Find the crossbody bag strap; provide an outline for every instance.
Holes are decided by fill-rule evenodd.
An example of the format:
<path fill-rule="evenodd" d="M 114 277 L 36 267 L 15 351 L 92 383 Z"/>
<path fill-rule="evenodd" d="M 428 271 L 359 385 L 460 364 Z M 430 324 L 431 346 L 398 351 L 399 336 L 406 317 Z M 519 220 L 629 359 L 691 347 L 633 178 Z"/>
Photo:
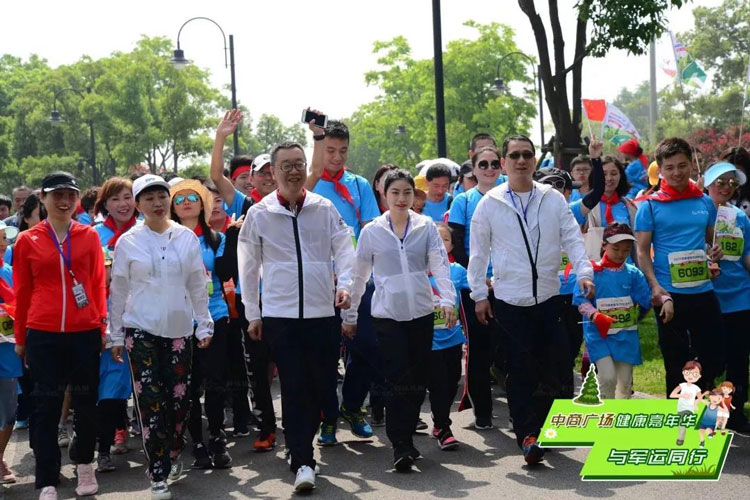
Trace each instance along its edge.
<path fill-rule="evenodd" d="M 520 216 L 516 213 L 517 218 L 523 237 L 525 245 L 527 251 L 527 255 L 530 263 L 532 274 L 532 292 L 536 303 L 537 301 L 537 289 L 538 273 L 536 263 L 532 255 L 530 246 L 529 241 Z"/>

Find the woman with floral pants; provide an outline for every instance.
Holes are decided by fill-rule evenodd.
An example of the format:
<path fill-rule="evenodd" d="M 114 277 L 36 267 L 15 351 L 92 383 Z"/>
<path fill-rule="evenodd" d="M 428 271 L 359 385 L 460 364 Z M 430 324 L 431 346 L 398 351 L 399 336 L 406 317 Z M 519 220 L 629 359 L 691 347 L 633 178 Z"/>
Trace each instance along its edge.
<path fill-rule="evenodd" d="M 190 406 L 189 390 L 192 354 L 193 317 L 196 322 L 195 334 L 198 348 L 205 349 L 210 345 L 214 326 L 208 307 L 207 276 L 198 239 L 192 230 L 169 220 L 169 185 L 159 176 L 147 175 L 136 180 L 132 186 L 137 209 L 145 216 L 144 224 L 132 228 L 118 240 L 113 259 L 110 292 L 110 319 L 113 359 L 122 362 L 123 345 L 127 348 L 134 390 L 134 399 L 141 426 L 144 448 L 149 464 L 152 500 L 171 499 L 166 480 L 180 477 L 182 466 L 178 459 L 184 444 L 183 438 Z"/>

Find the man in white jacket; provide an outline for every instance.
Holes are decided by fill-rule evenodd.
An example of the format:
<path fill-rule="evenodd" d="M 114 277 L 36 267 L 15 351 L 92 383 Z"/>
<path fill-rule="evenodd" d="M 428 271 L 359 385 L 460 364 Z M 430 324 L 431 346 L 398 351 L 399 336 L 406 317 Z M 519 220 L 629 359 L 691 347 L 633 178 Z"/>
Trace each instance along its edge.
<path fill-rule="evenodd" d="M 303 148 L 298 143 L 284 142 L 275 147 L 271 156 L 271 169 L 279 188 L 250 208 L 239 235 L 238 252 L 239 273 L 250 337 L 258 341 L 263 335 L 271 347 L 272 356 L 277 365 L 281 384 L 285 439 L 291 454 L 291 470 L 296 473 L 295 491 L 311 490 L 315 483 L 315 465 L 312 442 L 319 425 L 324 396 L 336 387 L 336 374 L 327 368 L 336 362 L 339 350 L 340 334 L 334 318 L 334 305 L 344 310 L 350 307 L 350 291 L 354 254 L 351 231 L 331 202 L 321 196 L 303 189 L 308 172 Z M 264 275 L 261 313 L 259 290 L 261 267 Z M 333 259 L 338 278 L 334 297 Z"/>
<path fill-rule="evenodd" d="M 508 182 L 489 191 L 478 205 L 471 222 L 468 278 L 479 321 L 485 323 L 495 314 L 502 329 L 502 340 L 507 346 L 507 391 L 509 407 L 518 444 L 523 450 L 526 462 L 531 465 L 540 463 L 544 452 L 536 443 L 538 434 L 555 397 L 572 397 L 572 389 L 566 382 L 568 342 L 559 325 L 559 289 L 558 272 L 561 258 L 560 249 L 567 251 L 582 290 L 592 297 L 594 291 L 592 266 L 587 258 L 580 230 L 563 196 L 552 187 L 534 182 L 535 152 L 533 144 L 527 137 L 518 135 L 505 139 L 502 149 L 502 162 L 508 177 Z M 486 277 L 490 254 L 492 258 L 495 304 L 489 304 Z"/>

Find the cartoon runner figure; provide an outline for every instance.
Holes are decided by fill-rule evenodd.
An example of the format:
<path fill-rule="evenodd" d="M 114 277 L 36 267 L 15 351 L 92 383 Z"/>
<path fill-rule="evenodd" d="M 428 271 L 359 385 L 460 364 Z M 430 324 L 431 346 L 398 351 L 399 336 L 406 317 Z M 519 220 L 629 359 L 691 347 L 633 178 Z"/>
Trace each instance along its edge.
<path fill-rule="evenodd" d="M 720 428 L 722 435 L 726 435 L 726 427 L 727 421 L 730 415 L 730 411 L 737 409 L 732 404 L 732 395 L 736 389 L 731 381 L 724 381 L 719 385 L 718 389 L 722 392 L 723 400 L 718 411 L 715 432 L 717 432 Z"/>
<path fill-rule="evenodd" d="M 700 363 L 696 361 L 689 361 L 683 366 L 682 373 L 685 382 L 679 384 L 670 394 L 670 398 L 678 398 L 677 411 L 681 418 L 685 415 L 689 415 L 697 410 L 697 404 L 696 397 L 701 394 L 701 390 L 695 383 L 701 378 L 702 372 L 702 367 Z M 678 437 L 676 443 L 679 446 L 683 445 L 685 436 L 686 426 L 680 426 L 678 432 Z"/>
<path fill-rule="evenodd" d="M 700 421 L 699 428 L 700 442 L 699 446 L 702 448 L 705 447 L 705 436 L 712 438 L 715 433 L 715 428 L 717 424 L 717 417 L 723 402 L 723 392 L 718 388 L 708 392 L 709 401 Z M 706 403 L 702 399 L 701 402 Z"/>

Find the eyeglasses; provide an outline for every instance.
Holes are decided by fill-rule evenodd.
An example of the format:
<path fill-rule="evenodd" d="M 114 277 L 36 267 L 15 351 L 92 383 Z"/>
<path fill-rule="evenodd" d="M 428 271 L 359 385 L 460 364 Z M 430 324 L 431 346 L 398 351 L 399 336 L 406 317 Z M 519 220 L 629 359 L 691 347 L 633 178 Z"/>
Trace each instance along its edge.
<path fill-rule="evenodd" d="M 565 187 L 566 183 L 564 179 L 557 177 L 553 178 L 549 178 L 544 180 L 543 183 L 546 184 L 551 185 L 555 188 L 560 191 L 563 191 Z"/>
<path fill-rule="evenodd" d="M 278 168 L 283 172 L 287 172 L 286 173 L 290 172 L 294 169 L 298 170 L 296 171 L 301 171 L 306 170 L 307 166 L 305 162 L 298 162 L 300 163 L 288 164 L 282 164 L 277 167 Z"/>
<path fill-rule="evenodd" d="M 721 188 L 727 186 L 727 185 L 731 188 L 736 188 L 739 186 L 739 182 L 735 179 L 731 179 L 727 180 L 723 179 L 717 179 L 715 182 L 716 186 Z"/>
<path fill-rule="evenodd" d="M 530 151 L 524 151 L 520 152 L 516 151 L 515 152 L 509 153 L 506 156 L 511 159 L 516 160 L 517 160 L 521 157 L 528 160 L 534 158 L 534 153 Z"/>
<path fill-rule="evenodd" d="M 191 193 L 186 195 L 182 194 L 176 195 L 174 198 L 174 204 L 178 206 L 182 204 L 186 199 L 192 203 L 196 203 L 200 200 L 199 194 Z"/>
<path fill-rule="evenodd" d="M 500 163 L 498 160 L 494 160 L 490 162 L 486 160 L 482 160 L 482 161 L 477 162 L 477 167 L 480 169 L 485 170 L 491 167 L 494 170 L 499 170 L 500 168 Z"/>

